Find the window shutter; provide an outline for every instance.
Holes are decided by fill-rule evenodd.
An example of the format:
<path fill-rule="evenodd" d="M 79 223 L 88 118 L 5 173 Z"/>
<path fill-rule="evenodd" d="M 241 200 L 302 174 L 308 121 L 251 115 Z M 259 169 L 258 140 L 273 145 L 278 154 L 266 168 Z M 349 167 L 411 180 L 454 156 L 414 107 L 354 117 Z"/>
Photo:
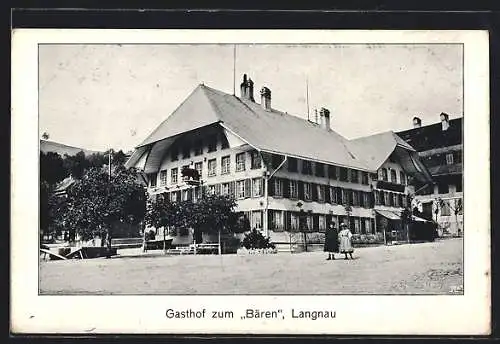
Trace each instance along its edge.
<path fill-rule="evenodd" d="M 247 198 L 251 197 L 251 179 L 246 179 L 245 182 L 245 188 L 244 192 L 245 194 L 245 198 Z"/>
<path fill-rule="evenodd" d="M 264 178 L 260 178 L 260 182 L 261 184 L 259 196 L 263 196 L 264 192 Z"/>
<path fill-rule="evenodd" d="M 193 199 L 193 192 L 192 188 L 189 188 L 187 191 L 187 199 L 188 201 L 192 201 Z"/>
<path fill-rule="evenodd" d="M 298 181 L 298 197 L 300 200 L 304 200 L 304 182 L 302 181 Z"/>
<path fill-rule="evenodd" d="M 221 193 L 221 184 L 215 184 L 215 194 L 220 195 Z"/>
<path fill-rule="evenodd" d="M 285 198 L 289 198 L 290 196 L 290 181 L 288 179 L 284 179 L 282 180 L 283 186 L 283 197 Z"/>
<path fill-rule="evenodd" d="M 324 187 L 324 199 L 325 203 L 331 203 L 330 190 L 331 187 L 327 185 L 325 186 Z"/>
<path fill-rule="evenodd" d="M 316 231 L 315 232 L 319 231 L 319 215 L 317 214 L 313 214 L 313 226 L 312 231 Z"/>
<path fill-rule="evenodd" d="M 270 178 L 268 182 L 268 195 L 270 196 L 274 196 L 275 194 L 275 178 Z"/>
<path fill-rule="evenodd" d="M 286 211 L 284 212 L 285 220 L 285 230 L 290 230 L 291 228 L 291 213 L 290 211 Z"/>
<path fill-rule="evenodd" d="M 176 191 L 176 196 L 177 194 L 176 198 L 177 202 L 180 202 L 182 200 L 181 197 L 181 191 Z"/>
<path fill-rule="evenodd" d="M 274 230 L 275 228 L 275 224 L 273 220 L 273 215 L 274 211 L 273 210 L 269 210 L 268 213 L 268 226 L 270 230 Z"/>
<path fill-rule="evenodd" d="M 318 201 L 318 193 L 317 186 L 318 188 L 317 184 L 313 183 L 311 183 L 312 201 Z"/>
<path fill-rule="evenodd" d="M 230 196 L 235 197 L 235 183 L 236 183 L 235 181 L 231 181 L 229 184 L 229 192 Z"/>

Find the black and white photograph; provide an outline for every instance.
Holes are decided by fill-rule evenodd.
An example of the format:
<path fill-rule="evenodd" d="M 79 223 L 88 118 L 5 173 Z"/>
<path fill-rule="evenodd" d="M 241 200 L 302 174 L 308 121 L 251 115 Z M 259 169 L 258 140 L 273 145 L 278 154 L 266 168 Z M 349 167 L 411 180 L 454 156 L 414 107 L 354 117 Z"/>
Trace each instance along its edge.
<path fill-rule="evenodd" d="M 447 296 L 458 299 L 476 291 L 473 283 L 465 282 L 464 276 L 476 267 L 466 263 L 466 243 L 486 245 L 471 250 L 488 253 L 488 230 L 476 218 L 483 215 L 468 207 L 478 189 L 465 188 L 467 177 L 463 169 L 475 137 L 466 136 L 468 121 L 484 121 L 488 114 L 470 113 L 465 106 L 466 45 L 457 38 L 437 40 L 392 39 L 303 42 L 253 42 L 262 32 L 249 33 L 246 39 L 202 40 L 147 42 L 125 40 L 79 41 L 45 40 L 36 44 L 36 112 L 30 115 L 35 119 L 38 150 L 38 193 L 36 232 L 30 227 L 37 245 L 38 262 L 32 262 L 38 297 L 128 296 L 303 296 L 396 297 L 414 298 Z M 244 307 L 241 318 L 326 319 L 339 317 L 332 303 L 316 302 L 314 308 L 267 309 L 250 304 Z M 166 309 L 166 318 L 205 317 L 204 310 L 177 306 Z M 240 312 L 219 308 L 220 316 L 240 319 Z"/>

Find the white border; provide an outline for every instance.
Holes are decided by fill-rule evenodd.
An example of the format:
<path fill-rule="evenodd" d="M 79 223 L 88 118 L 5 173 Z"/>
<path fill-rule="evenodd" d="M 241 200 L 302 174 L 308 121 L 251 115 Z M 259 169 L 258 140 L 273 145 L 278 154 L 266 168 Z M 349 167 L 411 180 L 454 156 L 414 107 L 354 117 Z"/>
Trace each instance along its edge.
<path fill-rule="evenodd" d="M 18 333 L 210 333 L 315 334 L 402 334 L 459 335 L 488 334 L 490 330 L 490 265 L 489 110 L 489 60 L 487 31 L 344 31 L 270 30 L 106 30 L 20 29 L 12 32 L 12 87 L 11 218 L 11 331 Z M 38 202 L 38 157 L 39 153 L 37 111 L 37 43 L 133 43 L 388 43 L 464 43 L 464 72 L 465 83 L 464 114 L 464 168 L 465 172 L 464 199 L 466 237 L 465 246 L 465 295 L 461 296 L 187 296 L 114 296 L 110 297 L 84 296 L 38 296 Z M 166 320 L 165 311 L 167 307 L 217 309 L 221 305 L 230 305 L 234 311 L 257 307 L 290 309 L 291 306 L 322 309 L 326 305 L 338 311 L 336 320 L 301 321 L 297 320 L 278 321 L 200 320 Z"/>

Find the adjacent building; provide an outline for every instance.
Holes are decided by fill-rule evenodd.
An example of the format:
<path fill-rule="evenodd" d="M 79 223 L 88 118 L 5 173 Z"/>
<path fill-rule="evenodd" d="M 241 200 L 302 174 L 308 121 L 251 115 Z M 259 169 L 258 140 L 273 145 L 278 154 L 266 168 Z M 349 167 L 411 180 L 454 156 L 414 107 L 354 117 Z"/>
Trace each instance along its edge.
<path fill-rule="evenodd" d="M 430 175 L 414 148 L 392 132 L 388 132 L 349 141 L 330 127 L 330 110 L 323 108 L 319 109 L 319 123 L 308 121 L 273 108 L 270 88 L 262 87 L 260 91 L 260 104 L 254 100 L 254 83 L 244 75 L 240 97 L 222 92 L 202 84 L 197 86 L 187 99 L 136 148 L 126 165 L 143 171 L 148 181 L 148 192 L 152 195 L 163 194 L 173 201 L 200 198 L 203 188 L 206 192 L 234 195 L 237 201 L 237 211 L 249 220 L 251 227 L 263 231 L 275 242 L 286 243 L 290 239 L 289 234 L 304 229 L 313 232 L 323 232 L 330 221 L 349 223 L 355 233 L 384 237 L 384 231 L 377 217 L 396 218 L 407 205 L 408 195 L 414 191 L 410 181 L 416 180 L 423 184 L 432 182 Z M 201 176 L 202 185 L 194 187 L 182 181 L 181 172 L 184 167 L 195 168 Z"/>
<path fill-rule="evenodd" d="M 425 216 L 436 221 L 442 234 L 463 235 L 463 144 L 462 135 L 463 117 L 450 119 L 448 114 L 442 112 L 439 116 L 439 122 L 423 126 L 421 119 L 417 117 L 413 117 L 413 128 L 397 133 L 400 137 L 417 150 L 421 160 L 425 164 L 432 176 L 433 184 L 415 184 L 416 192 L 416 205 Z"/>

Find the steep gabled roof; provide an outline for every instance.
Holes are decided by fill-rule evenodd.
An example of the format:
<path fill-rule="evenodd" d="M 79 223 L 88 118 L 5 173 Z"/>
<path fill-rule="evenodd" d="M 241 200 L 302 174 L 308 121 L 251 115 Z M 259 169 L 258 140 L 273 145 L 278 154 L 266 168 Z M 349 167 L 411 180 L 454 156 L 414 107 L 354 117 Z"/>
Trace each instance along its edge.
<path fill-rule="evenodd" d="M 184 102 L 137 147 L 139 151 L 144 151 L 143 147 L 185 132 L 215 123 L 219 123 L 225 128 L 238 136 L 252 146 L 260 150 L 349 167 L 365 170 L 371 170 L 368 166 L 350 150 L 349 141 L 331 129 L 327 131 L 316 124 L 274 109 L 266 110 L 254 102 L 236 97 L 203 85 L 199 85 Z"/>
<path fill-rule="evenodd" d="M 360 159 L 363 159 L 365 164 L 372 170 L 377 170 L 389 157 L 396 148 L 398 146 L 410 151 L 415 151 L 412 147 L 392 131 L 388 131 L 386 132 L 380 133 L 351 140 L 349 142 L 350 147 Z"/>

